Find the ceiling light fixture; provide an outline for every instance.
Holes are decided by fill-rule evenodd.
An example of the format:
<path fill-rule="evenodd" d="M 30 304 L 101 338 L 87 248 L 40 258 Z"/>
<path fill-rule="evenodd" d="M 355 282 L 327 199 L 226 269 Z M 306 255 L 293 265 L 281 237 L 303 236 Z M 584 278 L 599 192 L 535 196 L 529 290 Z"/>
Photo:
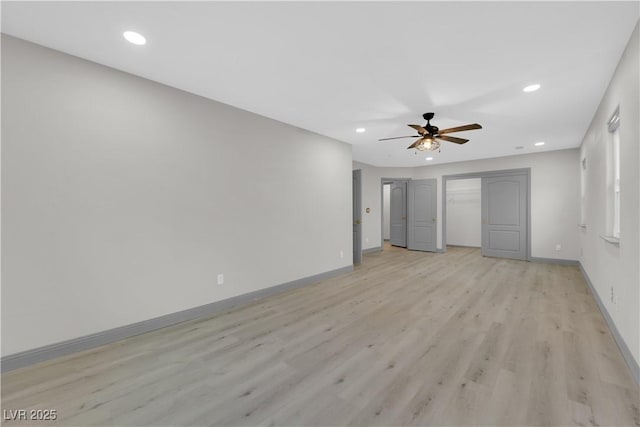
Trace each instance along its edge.
<path fill-rule="evenodd" d="M 538 90 L 542 86 L 539 84 L 533 84 L 525 87 L 523 89 L 524 92 L 533 92 Z"/>
<path fill-rule="evenodd" d="M 427 157 L 426 160 L 428 161 L 432 161 L 433 159 L 433 157 Z"/>
<path fill-rule="evenodd" d="M 422 138 L 420 141 L 414 148 L 420 151 L 434 151 L 439 149 L 440 147 L 440 142 L 436 140 L 436 139 L 429 135 Z"/>
<path fill-rule="evenodd" d="M 541 146 L 545 145 L 545 142 L 544 142 L 540 141 L 542 142 L 537 142 L 533 145 L 537 146 Z"/>
<path fill-rule="evenodd" d="M 136 32 L 132 31 L 125 31 L 123 34 L 124 38 L 128 41 L 133 44 L 139 45 L 143 45 L 146 44 L 146 38 L 140 34 Z"/>
<path fill-rule="evenodd" d="M 356 131 L 358 133 L 363 133 L 367 130 L 364 128 L 357 128 Z"/>

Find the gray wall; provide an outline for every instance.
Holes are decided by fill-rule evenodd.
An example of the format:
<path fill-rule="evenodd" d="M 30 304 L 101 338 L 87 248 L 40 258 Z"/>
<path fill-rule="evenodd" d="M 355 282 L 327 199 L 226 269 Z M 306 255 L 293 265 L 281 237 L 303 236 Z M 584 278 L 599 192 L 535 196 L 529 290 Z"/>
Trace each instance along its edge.
<path fill-rule="evenodd" d="M 580 232 L 580 242 L 582 250 L 580 261 L 605 307 L 635 359 L 636 364 L 640 364 L 640 223 L 640 174 L 639 170 L 640 112 L 640 89 L 639 85 L 640 65 L 640 31 L 637 25 L 634 32 L 584 139 L 580 151 L 580 159 L 586 158 L 587 169 L 582 173 L 584 221 L 587 227 Z M 621 191 L 620 196 L 621 218 L 619 247 L 605 242 L 600 236 L 612 234 L 607 228 L 607 186 L 609 170 L 607 166 L 607 144 L 611 142 L 607 128 L 607 122 L 618 105 L 620 109 L 620 153 Z M 611 291 L 615 296 L 612 301 Z"/>
<path fill-rule="evenodd" d="M 470 161 L 415 168 L 414 179 L 438 178 L 438 221 L 441 225 L 442 210 L 440 195 L 442 188 L 442 176 L 475 172 L 527 168 L 531 168 L 531 256 L 536 257 L 569 260 L 577 260 L 579 256 L 578 231 L 580 195 L 580 177 L 578 163 L 579 150 L 571 149 Z M 438 230 L 438 248 L 442 243 L 441 226 Z M 555 250 L 558 243 L 562 249 Z"/>
<path fill-rule="evenodd" d="M 163 315 L 350 265 L 350 256 L 340 259 L 340 251 L 351 255 L 351 146 L 219 103 L 26 42 L 3 35 L 2 39 L 2 356 Z M 225 285 L 216 285 L 216 274 L 225 273 Z"/>
<path fill-rule="evenodd" d="M 437 247 L 442 248 L 442 212 L 441 193 L 443 176 L 475 172 L 525 168 L 531 168 L 531 227 L 532 257 L 577 260 L 579 256 L 578 226 L 580 211 L 580 194 L 579 149 L 569 149 L 531 154 L 510 156 L 413 168 L 383 168 L 354 162 L 354 168 L 362 169 L 363 183 L 363 199 L 368 205 L 380 207 L 381 198 L 380 181 L 382 177 L 388 178 L 437 179 L 438 183 L 437 216 L 438 228 Z M 369 243 L 364 245 L 364 249 L 373 246 L 379 246 L 381 239 L 381 225 L 380 208 L 363 217 L 363 234 L 369 237 Z M 561 250 L 555 250 L 557 244 L 561 244 Z"/>

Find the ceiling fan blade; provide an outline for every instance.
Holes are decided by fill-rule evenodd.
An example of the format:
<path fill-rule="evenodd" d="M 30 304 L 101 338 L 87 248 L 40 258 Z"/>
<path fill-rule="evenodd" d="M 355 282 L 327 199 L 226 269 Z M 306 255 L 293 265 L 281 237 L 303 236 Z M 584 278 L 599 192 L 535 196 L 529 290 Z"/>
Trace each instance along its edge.
<path fill-rule="evenodd" d="M 412 149 L 417 147 L 420 143 L 426 139 L 427 138 L 421 138 L 417 140 L 413 143 L 413 144 L 406 148 L 408 149 Z"/>
<path fill-rule="evenodd" d="M 405 136 L 395 137 L 379 139 L 378 141 L 392 140 L 396 139 L 407 138 L 412 137 L 410 138 L 420 137 L 420 135 L 413 135 L 409 136 Z"/>
<path fill-rule="evenodd" d="M 417 131 L 421 135 L 427 134 L 428 132 L 425 128 L 419 125 L 411 124 L 407 125 L 410 127 L 411 127 Z"/>
<path fill-rule="evenodd" d="M 459 138 L 445 135 L 439 135 L 435 138 L 437 139 L 441 139 L 450 142 L 459 144 L 463 144 L 469 141 L 468 139 Z"/>
<path fill-rule="evenodd" d="M 482 125 L 475 123 L 474 124 L 470 124 L 441 130 L 437 133 L 441 134 L 444 134 L 463 131 L 470 130 L 478 129 L 482 129 Z"/>

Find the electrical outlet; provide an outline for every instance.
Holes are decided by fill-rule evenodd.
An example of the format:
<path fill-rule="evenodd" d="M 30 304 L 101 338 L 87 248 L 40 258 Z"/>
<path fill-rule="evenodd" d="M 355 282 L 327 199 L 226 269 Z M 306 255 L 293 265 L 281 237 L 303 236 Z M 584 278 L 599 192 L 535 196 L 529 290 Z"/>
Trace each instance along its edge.
<path fill-rule="evenodd" d="M 365 243 L 369 243 L 369 241 L 368 237 L 365 237 Z"/>
<path fill-rule="evenodd" d="M 559 243 L 557 243 L 555 247 L 556 252 L 557 251 L 560 251 L 561 249 L 561 244 Z"/>
<path fill-rule="evenodd" d="M 218 285 L 222 285 L 224 282 L 224 275 L 222 274 L 218 274 L 217 277 L 217 283 Z"/>
<path fill-rule="evenodd" d="M 341 259 L 344 258 L 344 252 L 341 250 L 339 254 Z"/>

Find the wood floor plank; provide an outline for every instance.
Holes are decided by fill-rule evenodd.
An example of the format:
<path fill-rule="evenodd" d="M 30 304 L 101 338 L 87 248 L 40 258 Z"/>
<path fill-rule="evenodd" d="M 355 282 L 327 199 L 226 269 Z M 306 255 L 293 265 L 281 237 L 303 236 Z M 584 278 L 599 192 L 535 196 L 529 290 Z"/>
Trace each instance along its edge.
<path fill-rule="evenodd" d="M 364 262 L 352 272 L 205 317 L 76 354 L 2 374 L 2 409 L 57 409 L 59 419 L 37 425 L 157 426 L 354 425 L 360 426 L 423 425 L 583 425 L 640 426 L 639 391 L 577 267 L 482 257 L 477 249 L 452 247 L 444 254 L 421 253 L 387 246 L 384 251 L 364 256 Z M 6 426 L 34 424 L 17 420 L 3 420 Z"/>

